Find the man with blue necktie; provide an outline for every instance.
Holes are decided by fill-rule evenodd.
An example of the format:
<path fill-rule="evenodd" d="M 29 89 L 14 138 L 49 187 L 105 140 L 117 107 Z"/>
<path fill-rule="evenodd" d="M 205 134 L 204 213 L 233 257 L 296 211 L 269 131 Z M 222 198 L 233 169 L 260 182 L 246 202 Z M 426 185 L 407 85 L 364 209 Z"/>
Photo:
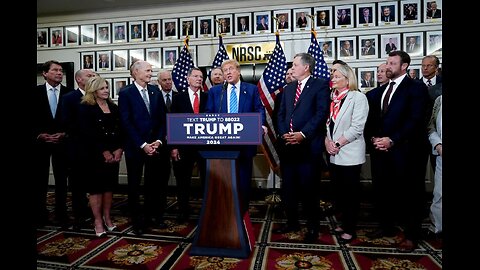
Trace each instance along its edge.
<path fill-rule="evenodd" d="M 252 84 L 240 81 L 240 64 L 235 60 L 231 59 L 223 62 L 221 66 L 226 82 L 212 87 L 208 92 L 208 97 L 206 113 L 238 113 L 259 112 L 261 115 L 263 132 L 267 133 L 265 110 L 261 102 L 257 86 Z M 256 154 L 257 150 L 257 145 L 234 147 L 236 151 L 241 151 L 238 160 L 240 197 L 242 202 L 241 211 L 242 216 L 248 209 L 253 166 L 253 158 Z"/>

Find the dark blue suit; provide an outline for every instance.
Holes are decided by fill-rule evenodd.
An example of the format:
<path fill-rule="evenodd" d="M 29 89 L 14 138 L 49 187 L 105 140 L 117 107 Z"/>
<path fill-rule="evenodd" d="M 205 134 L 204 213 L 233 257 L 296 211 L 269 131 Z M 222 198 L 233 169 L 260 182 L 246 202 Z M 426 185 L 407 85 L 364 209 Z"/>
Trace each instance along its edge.
<path fill-rule="evenodd" d="M 230 150 L 241 151 L 238 160 L 240 183 L 239 181 L 242 206 L 242 213 L 248 210 L 250 192 L 253 166 L 253 158 L 257 152 L 257 148 L 256 144 L 251 146 L 231 147 L 222 147 L 222 150 Z M 241 81 L 239 94 L 238 113 L 259 112 L 261 115 L 263 126 L 266 123 L 265 110 L 261 102 L 257 86 Z M 208 92 L 208 100 L 206 110 L 207 113 L 226 113 L 228 112 L 226 88 L 224 84 L 213 86 Z"/>
<path fill-rule="evenodd" d="M 190 185 L 195 162 L 197 162 L 198 170 L 199 168 L 201 182 L 203 187 L 205 176 L 205 161 L 199 154 L 200 147 L 192 145 L 184 145 L 180 146 L 172 145 L 171 148 L 175 148 L 179 150 L 180 159 L 177 161 L 172 161 L 177 185 L 177 190 L 180 212 L 185 218 L 189 213 L 189 206 L 188 206 L 190 191 Z M 194 113 L 188 90 L 186 90 L 174 96 L 171 108 L 171 113 Z M 204 114 L 206 106 L 208 98 L 208 94 L 200 90 L 197 92 L 199 95 L 199 112 Z"/>
<path fill-rule="evenodd" d="M 118 101 L 120 113 L 121 123 L 126 135 L 125 154 L 128 177 L 128 193 L 129 203 L 134 229 L 142 229 L 145 225 L 144 217 L 148 223 L 152 217 L 160 221 L 163 219 L 164 210 L 166 206 L 166 189 L 168 185 L 168 180 L 161 182 L 161 172 L 165 169 L 161 159 L 160 155 L 148 156 L 141 147 L 145 143 L 152 143 L 159 139 L 162 143 L 161 147 L 166 147 L 166 118 L 165 109 L 161 102 L 162 97 L 159 88 L 153 85 L 147 85 L 147 89 L 150 102 L 150 114 L 148 111 L 140 93 L 135 84 L 136 83 L 132 83 L 119 92 L 119 97 Z M 142 177 L 142 172 L 144 177 L 144 206 L 142 209 L 139 202 L 140 190 L 140 185 Z"/>
<path fill-rule="evenodd" d="M 295 107 L 294 102 L 297 85 L 297 81 L 288 84 L 284 89 L 283 96 L 278 113 L 278 125 L 279 137 L 290 132 L 290 122 L 292 118 L 293 131 L 297 132 L 301 131 L 305 136 L 304 140 L 299 144 L 293 145 L 285 145 L 285 141 L 280 138 L 280 147 L 279 149 L 283 184 L 282 188 L 287 217 L 287 225 L 291 227 L 298 227 L 298 201 L 302 200 L 305 214 L 307 218 L 307 225 L 308 229 L 318 231 L 319 212 L 318 185 L 320 178 L 320 173 L 324 149 L 324 143 L 326 128 L 326 121 L 328 116 L 330 97 L 328 81 L 321 79 L 317 79 L 310 77 L 306 83 Z"/>
<path fill-rule="evenodd" d="M 47 218 L 46 200 L 48 188 L 50 161 L 50 157 L 52 160 L 52 167 L 55 180 L 55 206 L 56 216 L 58 221 L 65 221 L 67 218 L 67 209 L 66 205 L 68 172 L 67 153 L 65 139 L 57 143 L 48 143 L 38 139 L 38 136 L 43 133 L 51 134 L 65 132 L 65 130 L 61 122 L 63 112 L 61 106 L 57 105 L 55 117 L 52 117 L 47 92 L 46 83 L 35 87 L 31 93 L 32 107 L 32 118 L 31 118 L 33 146 L 33 168 L 35 177 L 33 182 L 36 195 L 35 204 L 37 217 L 36 221 L 42 223 L 47 222 Z M 60 85 L 56 88 L 60 88 L 58 104 L 60 105 L 65 94 L 74 90 Z"/>
<path fill-rule="evenodd" d="M 88 207 L 88 202 L 85 189 L 84 189 L 82 173 L 84 170 L 85 160 L 79 159 L 79 142 L 84 138 L 80 138 L 79 133 L 78 117 L 79 105 L 83 96 L 83 95 L 79 88 L 64 95 L 59 105 L 62 109 L 63 115 L 62 113 L 61 122 L 65 129 L 67 137 L 67 150 L 69 158 L 70 167 L 69 182 L 72 194 L 72 208 L 75 219 L 76 222 L 80 222 L 90 216 L 90 210 Z"/>
<path fill-rule="evenodd" d="M 405 238 L 415 241 L 420 237 L 425 181 L 425 172 L 428 154 L 424 145 L 428 142 L 427 127 L 428 120 L 431 110 L 427 87 L 422 82 L 410 78 L 406 76 L 399 84 L 391 99 L 385 114 L 381 113 L 382 95 L 389 83 L 369 91 L 366 95 L 369 103 L 369 113 L 365 129 L 365 138 L 370 151 L 372 176 L 373 183 L 380 223 L 383 230 L 391 231 L 395 221 L 401 221 L 405 227 Z M 371 141 L 371 137 L 389 137 L 394 143 L 393 147 L 385 151 L 375 150 Z M 396 219 L 399 214 L 400 220 Z"/>

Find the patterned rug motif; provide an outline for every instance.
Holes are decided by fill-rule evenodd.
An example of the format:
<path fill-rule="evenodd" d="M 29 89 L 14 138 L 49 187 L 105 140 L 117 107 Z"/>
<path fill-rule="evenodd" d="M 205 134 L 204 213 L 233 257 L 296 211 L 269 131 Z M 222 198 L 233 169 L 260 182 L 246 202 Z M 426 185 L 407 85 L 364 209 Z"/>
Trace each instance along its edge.
<path fill-rule="evenodd" d="M 170 270 L 218 270 L 222 269 L 237 270 L 298 270 L 302 269 L 323 270 L 353 270 L 357 269 L 373 270 L 396 269 L 423 270 L 433 270 L 442 269 L 442 244 L 434 239 L 421 240 L 417 249 L 411 253 L 398 253 L 395 248 L 404 236 L 400 230 L 396 236 L 377 239 L 370 239 L 366 236 L 377 224 L 367 219 L 361 219 L 357 232 L 357 238 L 346 245 L 337 240 L 339 236 L 332 232 L 338 223 L 335 217 L 327 215 L 321 222 L 318 239 L 313 243 L 304 243 L 306 230 L 305 221 L 300 215 L 300 231 L 277 235 L 274 231 L 286 222 L 284 214 L 278 205 L 269 204 L 264 201 L 252 201 L 249 210 L 255 244 L 249 258 L 244 259 L 220 257 L 190 256 L 189 253 L 195 234 L 202 201 L 198 199 L 190 201 L 191 213 L 189 220 L 181 222 L 177 221 L 178 211 L 175 197 L 169 197 L 165 220 L 168 227 L 164 229 L 150 228 L 141 237 L 133 234 L 131 223 L 127 213 L 127 200 L 125 195 L 115 194 L 112 212 L 112 218 L 117 227 L 116 231 L 108 233 L 106 237 L 97 238 L 94 233 L 92 221 L 87 222 L 78 230 L 74 230 L 72 226 L 63 228 L 56 225 L 50 225 L 37 229 L 37 269 L 59 269 L 103 270 L 124 269 L 147 270 L 153 269 Z M 55 216 L 53 212 L 54 197 L 50 192 L 49 199 L 50 218 Z M 423 226 L 428 231 L 428 219 Z M 71 214 L 70 197 L 67 205 Z"/>

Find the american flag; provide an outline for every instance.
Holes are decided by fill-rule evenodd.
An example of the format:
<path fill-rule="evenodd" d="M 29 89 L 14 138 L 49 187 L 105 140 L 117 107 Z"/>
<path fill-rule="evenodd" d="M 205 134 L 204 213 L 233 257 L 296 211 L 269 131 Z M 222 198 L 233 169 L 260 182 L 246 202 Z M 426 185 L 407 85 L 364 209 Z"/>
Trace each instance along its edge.
<path fill-rule="evenodd" d="M 267 66 L 262 75 L 258 83 L 258 87 L 261 100 L 266 110 L 266 114 L 268 133 L 264 135 L 263 139 L 262 149 L 269 162 L 272 169 L 275 170 L 278 168 L 280 162 L 279 159 L 278 154 L 274 146 L 277 137 L 274 128 L 272 117 L 275 104 L 274 103 L 277 94 L 283 91 L 283 87 L 285 84 L 285 77 L 287 69 L 287 64 L 285 55 L 281 45 L 278 31 L 276 34 L 276 45 L 273 53 L 270 57 Z"/>
<path fill-rule="evenodd" d="M 187 37 L 184 42 L 184 46 L 181 52 L 179 57 L 174 66 L 172 72 L 172 79 L 175 85 L 176 89 L 180 91 L 188 89 L 187 72 L 188 74 L 189 69 L 194 67 L 194 63 L 192 58 L 188 49 L 188 42 L 189 38 Z"/>
<path fill-rule="evenodd" d="M 223 39 L 221 34 L 219 37 L 219 48 L 215 57 L 213 61 L 212 66 L 208 73 L 207 80 L 206 78 L 205 82 L 204 91 L 208 91 L 213 85 L 210 79 L 210 77 L 212 69 L 217 68 L 215 67 L 220 67 L 223 62 L 224 61 L 229 59 L 229 57 L 223 43 Z"/>
<path fill-rule="evenodd" d="M 321 49 L 316 38 L 316 32 L 315 30 L 311 30 L 311 43 L 309 47 L 307 52 L 315 58 L 315 67 L 313 75 L 314 78 L 323 78 L 327 80 L 329 80 L 330 76 L 330 74 Z"/>

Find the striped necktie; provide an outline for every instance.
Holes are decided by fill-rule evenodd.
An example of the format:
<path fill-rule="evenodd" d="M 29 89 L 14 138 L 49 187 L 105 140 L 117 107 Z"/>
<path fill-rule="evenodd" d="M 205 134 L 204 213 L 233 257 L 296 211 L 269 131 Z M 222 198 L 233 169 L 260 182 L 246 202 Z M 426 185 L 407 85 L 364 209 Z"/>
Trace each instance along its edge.
<path fill-rule="evenodd" d="M 236 90 L 235 92 L 236 88 L 235 85 L 232 85 L 230 97 L 230 113 L 238 113 L 238 104 Z"/>
<path fill-rule="evenodd" d="M 141 91 L 142 93 L 142 97 L 146 106 L 148 112 L 150 115 L 150 105 L 147 95 L 147 91 L 146 89 L 142 89 Z"/>

